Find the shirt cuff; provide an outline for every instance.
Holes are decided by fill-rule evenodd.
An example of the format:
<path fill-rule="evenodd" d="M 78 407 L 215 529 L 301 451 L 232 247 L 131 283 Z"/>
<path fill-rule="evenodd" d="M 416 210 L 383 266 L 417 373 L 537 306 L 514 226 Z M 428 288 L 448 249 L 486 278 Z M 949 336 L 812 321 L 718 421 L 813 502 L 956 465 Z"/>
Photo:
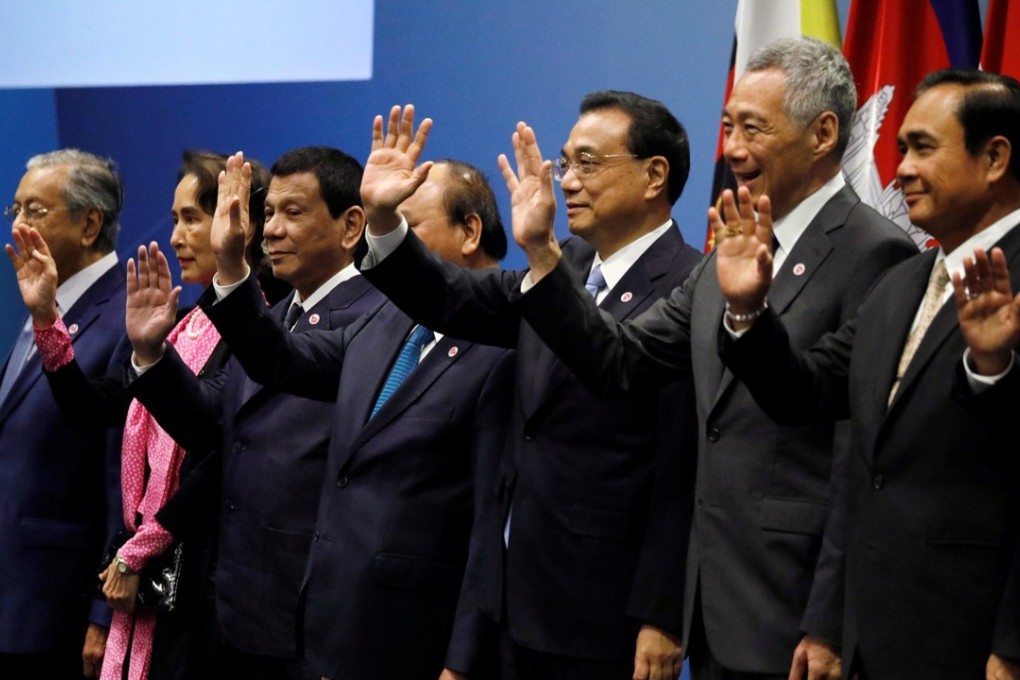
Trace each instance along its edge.
<path fill-rule="evenodd" d="M 130 369 L 128 373 L 128 382 L 135 380 L 154 367 L 162 358 L 158 359 L 153 363 L 143 366 L 138 364 L 134 352 L 132 352 L 130 359 Z"/>
<path fill-rule="evenodd" d="M 1010 361 L 1006 369 L 1001 373 L 994 376 L 986 376 L 975 373 L 970 366 L 970 347 L 965 350 L 963 357 L 963 363 L 969 386 L 975 395 L 979 394 L 984 391 L 993 386 L 1013 369 L 1016 359 L 1016 352 L 1011 353 Z"/>
<path fill-rule="evenodd" d="M 251 271 L 247 264 L 245 266 L 246 272 L 243 278 L 237 282 L 233 284 L 225 286 L 218 284 L 215 275 L 213 278 L 213 288 L 218 302 L 222 300 L 228 295 L 245 283 L 250 276 Z"/>
<path fill-rule="evenodd" d="M 405 218 L 401 215 L 401 221 L 397 228 L 384 235 L 378 236 L 372 235 L 366 226 L 366 238 L 369 252 L 373 263 L 377 264 L 397 249 L 406 237 L 409 227 Z"/>
<path fill-rule="evenodd" d="M 728 316 L 724 313 L 723 318 L 723 326 L 730 338 L 736 340 L 740 338 L 750 330 L 750 327 L 738 331 L 732 328 L 729 322 Z"/>
<path fill-rule="evenodd" d="M 33 327 L 35 343 L 40 355 L 45 372 L 53 372 L 72 361 L 74 357 L 71 336 L 62 319 L 59 315 L 52 325 L 43 329 Z"/>
<path fill-rule="evenodd" d="M 118 550 L 118 556 L 136 573 L 141 571 L 149 560 L 164 553 L 173 543 L 173 536 L 157 520 L 153 519 L 142 524 L 138 531 Z"/>
<path fill-rule="evenodd" d="M 525 294 L 532 288 L 536 285 L 533 280 L 529 269 L 529 271 L 525 275 L 520 284 L 520 291 L 521 295 Z"/>

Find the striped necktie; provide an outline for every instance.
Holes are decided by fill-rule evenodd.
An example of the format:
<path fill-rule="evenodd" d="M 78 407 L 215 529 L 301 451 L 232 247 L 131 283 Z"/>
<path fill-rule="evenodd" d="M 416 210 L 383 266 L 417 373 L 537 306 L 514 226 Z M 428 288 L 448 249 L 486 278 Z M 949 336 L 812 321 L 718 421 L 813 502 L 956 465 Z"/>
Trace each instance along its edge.
<path fill-rule="evenodd" d="M 435 339 L 434 332 L 418 324 L 409 336 L 390 372 L 373 408 L 371 416 L 373 417 L 399 386 L 410 374 L 414 369 L 418 365 L 423 347 Z"/>

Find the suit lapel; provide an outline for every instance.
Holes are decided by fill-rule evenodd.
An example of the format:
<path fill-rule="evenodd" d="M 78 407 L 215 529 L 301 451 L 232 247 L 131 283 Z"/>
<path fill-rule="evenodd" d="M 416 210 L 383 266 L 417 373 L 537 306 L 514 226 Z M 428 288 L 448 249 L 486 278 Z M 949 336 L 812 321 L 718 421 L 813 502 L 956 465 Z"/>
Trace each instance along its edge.
<path fill-rule="evenodd" d="M 240 412 L 248 402 L 254 398 L 263 389 L 263 385 L 252 380 L 245 374 L 243 379 L 242 394 L 242 398 L 236 411 Z M 278 322 L 282 324 L 285 318 L 286 314 L 292 303 L 296 293 L 292 292 L 284 298 L 285 299 L 277 304 L 273 310 L 272 315 Z M 303 317 L 308 315 L 303 315 L 302 319 L 300 319 L 295 329 L 303 323 L 308 323 Z"/>

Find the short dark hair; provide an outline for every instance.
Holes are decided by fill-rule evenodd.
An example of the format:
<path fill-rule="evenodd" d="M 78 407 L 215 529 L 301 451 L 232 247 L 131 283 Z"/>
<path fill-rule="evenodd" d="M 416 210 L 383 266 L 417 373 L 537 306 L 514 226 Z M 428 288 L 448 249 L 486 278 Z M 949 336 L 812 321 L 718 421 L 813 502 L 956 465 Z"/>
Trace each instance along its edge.
<path fill-rule="evenodd" d="M 218 178 L 221 171 L 225 170 L 228 156 L 201 150 L 185 150 L 182 156 L 182 161 L 177 173 L 177 182 L 189 175 L 196 177 L 196 198 L 199 206 L 207 215 L 214 215 L 218 196 Z M 265 219 L 264 205 L 270 175 L 263 165 L 254 159 L 246 158 L 251 167 L 252 173 L 250 185 L 249 211 L 250 221 L 254 228 L 254 238 L 249 246 L 247 255 L 250 262 L 257 263 L 261 260 L 263 255 L 261 249 Z"/>
<path fill-rule="evenodd" d="M 124 195 L 123 181 L 113 160 L 72 148 L 66 148 L 34 156 L 26 164 L 27 169 L 69 166 L 70 170 L 66 183 L 62 190 L 62 196 L 67 207 L 71 213 L 80 213 L 84 210 L 94 208 L 102 213 L 102 221 L 94 246 L 102 253 L 109 253 L 115 249 L 117 236 L 120 228 L 119 216 L 123 207 Z"/>
<path fill-rule="evenodd" d="M 941 85 L 959 85 L 965 88 L 956 115 L 963 129 L 966 148 L 971 155 L 977 154 L 988 140 L 995 136 L 1004 136 L 1011 144 L 1010 171 L 1015 180 L 1020 180 L 1020 82 L 1010 76 L 986 72 L 975 69 L 945 69 L 928 74 L 917 87 L 916 95 L 920 96 L 928 90 Z"/>
<path fill-rule="evenodd" d="M 480 218 L 482 227 L 480 239 L 481 248 L 488 255 L 498 260 L 503 259 L 507 252 L 508 245 L 505 231 L 493 191 L 484 173 L 476 167 L 466 162 L 450 159 L 435 161 L 448 167 L 450 181 L 444 194 L 444 205 L 451 224 L 465 223 L 469 214 L 476 214 Z"/>
<path fill-rule="evenodd" d="M 309 146 L 297 148 L 286 153 L 278 159 L 271 169 L 271 176 L 276 177 L 283 177 L 306 172 L 314 174 L 318 181 L 321 195 L 334 219 L 353 206 L 361 206 L 360 187 L 363 171 L 361 164 L 352 157 L 336 148 L 324 146 Z"/>
<path fill-rule="evenodd" d="M 631 117 L 627 143 L 629 151 L 641 158 L 663 156 L 669 164 L 667 196 L 671 205 L 680 197 L 689 175 L 690 167 L 690 147 L 686 129 L 662 102 L 630 92 L 609 90 L 587 94 L 580 105 L 580 114 L 605 109 L 618 109 Z"/>

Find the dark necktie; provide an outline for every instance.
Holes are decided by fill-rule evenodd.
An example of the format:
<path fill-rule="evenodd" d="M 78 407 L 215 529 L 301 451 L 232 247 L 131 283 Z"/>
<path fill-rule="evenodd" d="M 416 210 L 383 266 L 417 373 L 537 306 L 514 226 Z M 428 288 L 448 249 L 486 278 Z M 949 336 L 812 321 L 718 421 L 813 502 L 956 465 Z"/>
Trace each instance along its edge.
<path fill-rule="evenodd" d="M 397 359 L 390 372 L 373 408 L 371 416 L 375 415 L 382 406 L 419 363 L 422 348 L 434 339 L 434 332 L 418 324 L 406 341 Z"/>
<path fill-rule="evenodd" d="M 601 265 L 599 264 L 592 268 L 585 284 L 585 289 L 590 293 L 593 298 L 597 299 L 598 293 L 606 287 L 607 283 L 605 278 L 601 271 Z"/>
<path fill-rule="evenodd" d="M 286 314 L 284 321 L 284 325 L 288 331 L 292 330 L 296 323 L 303 313 L 303 307 L 299 304 L 291 304 Z"/>
<path fill-rule="evenodd" d="M 34 343 L 34 330 L 30 320 L 23 325 L 10 355 L 7 367 L 0 385 L 0 404 L 3 403 L 31 353 Z"/>

